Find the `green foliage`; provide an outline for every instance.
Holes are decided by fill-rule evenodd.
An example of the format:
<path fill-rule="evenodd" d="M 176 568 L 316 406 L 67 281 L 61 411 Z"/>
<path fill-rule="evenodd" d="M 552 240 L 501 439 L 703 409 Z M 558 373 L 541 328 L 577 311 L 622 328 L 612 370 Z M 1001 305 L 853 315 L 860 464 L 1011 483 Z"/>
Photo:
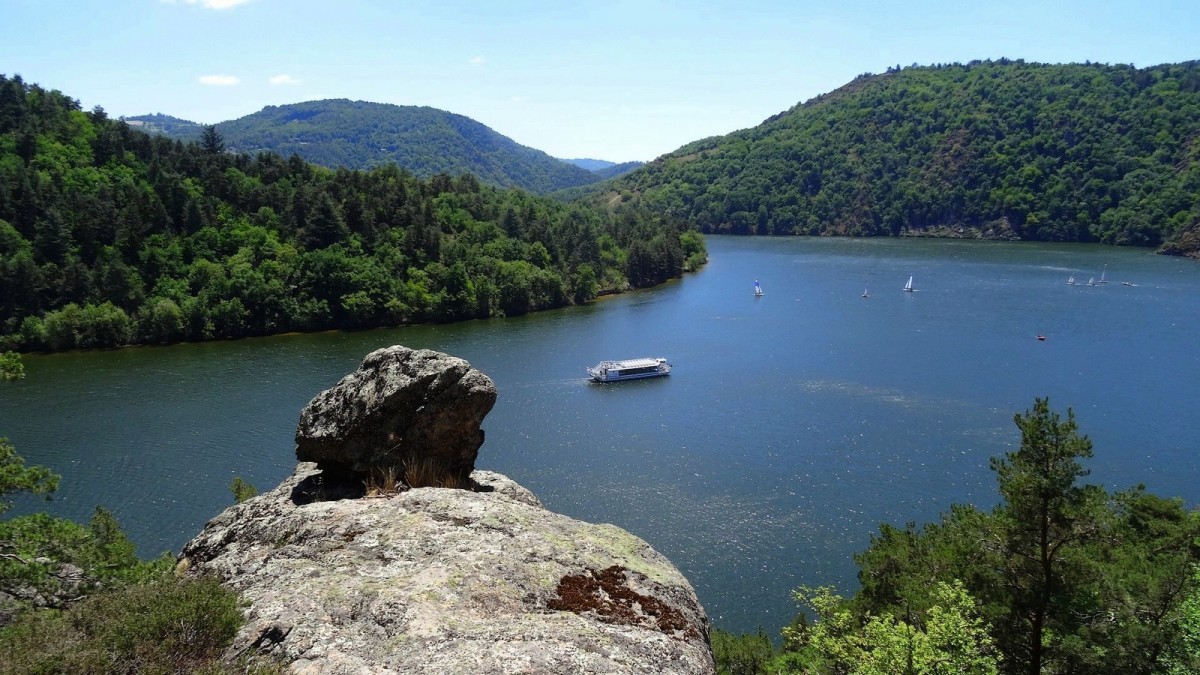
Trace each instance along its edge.
<path fill-rule="evenodd" d="M 979 617 L 990 626 L 989 636 L 1003 657 L 1001 668 L 1006 673 L 1068 672 L 1115 673 L 1165 672 L 1176 664 L 1195 664 L 1194 652 L 1188 653 L 1189 599 L 1200 593 L 1200 580 L 1192 572 L 1200 561 L 1200 512 L 1184 510 L 1182 502 L 1147 494 L 1141 486 L 1111 495 L 1098 486 L 1077 483 L 1087 472 L 1080 461 L 1092 457 L 1091 441 L 1080 433 L 1070 410 L 1065 419 L 1050 410 L 1047 399 L 1037 399 L 1032 409 L 1014 417 L 1022 438 L 1018 449 L 992 461 L 1003 501 L 989 513 L 957 505 L 938 522 L 918 529 L 911 523 L 904 529 L 883 525 L 868 550 L 859 556 L 861 589 L 844 608 L 856 621 L 888 616 L 900 620 L 929 614 L 939 601 L 931 590 L 937 584 L 959 583 L 979 604 Z"/>
<path fill-rule="evenodd" d="M 1084 561 L 1072 555 L 1098 535 L 1100 512 L 1106 496 L 1098 486 L 1076 486 L 1076 480 L 1088 474 L 1078 460 L 1092 457 L 1092 445 L 1086 436 L 1079 436 L 1072 410 L 1065 421 L 1049 409 L 1048 399 L 1038 398 L 1032 409 L 1013 418 L 1022 435 L 1019 450 L 992 460 L 992 469 L 996 472 L 1003 504 L 995 511 L 992 531 L 1000 544 L 993 552 L 998 555 L 1005 570 L 1000 579 L 1008 600 L 1015 609 L 1008 626 L 1016 643 L 1026 636 L 1017 661 L 1028 664 L 1029 672 L 1041 672 L 1044 651 L 1074 627 L 1060 622 L 1056 609 L 1069 607 L 1072 597 L 1080 592 L 1073 584 L 1085 577 Z"/>
<path fill-rule="evenodd" d="M 207 153 L 214 154 L 223 152 L 225 148 L 224 139 L 214 125 L 203 126 L 201 134 L 200 141 L 201 148 Z"/>
<path fill-rule="evenodd" d="M 774 647 L 769 639 L 760 629 L 758 633 L 735 635 L 718 628 L 711 631 L 711 643 L 718 675 L 768 675 L 767 666 L 776 655 Z"/>
<path fill-rule="evenodd" d="M 85 527 L 69 520 L 57 518 L 41 513 L 0 521 L 0 547 L 8 555 L 0 559 L 0 589 L 10 589 L 19 586 L 30 587 L 47 598 L 57 597 L 66 591 L 81 595 L 104 585 L 142 582 L 157 576 L 172 568 L 173 562 L 168 554 L 149 561 L 142 561 L 136 556 L 134 544 L 124 535 L 111 513 L 98 506 L 89 527 Z M 77 580 L 64 578 L 63 565 L 73 566 L 83 572 L 77 588 L 68 587 Z"/>
<path fill-rule="evenodd" d="M 0 615 L 6 625 L 0 629 L 0 673 L 143 673 L 230 672 L 217 659 L 244 621 L 238 595 L 211 579 L 183 580 L 173 577 L 174 560 L 169 554 L 143 562 L 111 513 L 98 506 L 88 527 L 41 513 L 0 521 Z M 57 486 L 58 478 L 42 467 L 26 467 L 7 439 L 0 439 L 0 495 L 15 491 L 50 492 Z M 253 672 L 278 672 L 269 666 Z"/>
<path fill-rule="evenodd" d="M 24 366 L 19 353 L 9 351 L 0 354 L 0 381 L 12 381 L 25 378 L 25 373 Z"/>
<path fill-rule="evenodd" d="M 932 588 L 934 602 L 928 609 L 903 620 L 887 614 L 856 616 L 846 601 L 825 587 L 815 589 L 801 588 L 793 594 L 797 601 L 812 608 L 818 620 L 811 627 L 803 626 L 783 629 L 791 654 L 772 663 L 769 672 L 831 673 L 861 675 L 934 675 L 941 673 L 997 675 L 999 658 L 988 633 L 989 626 L 980 618 L 974 601 L 960 583 L 939 583 Z"/>
<path fill-rule="evenodd" d="M 66 612 L 44 611 L 26 613 L 0 631 L 0 671 L 7 673 L 161 673 L 228 672 L 219 662 L 220 655 L 244 622 L 238 596 L 212 579 L 184 580 L 167 574 L 161 579 L 88 598 Z"/>
<path fill-rule="evenodd" d="M 1173 620 L 1178 625 L 1179 635 L 1178 641 L 1168 647 L 1168 652 L 1164 659 L 1166 665 L 1165 672 L 1169 675 L 1189 675 L 1200 671 L 1200 566 L 1193 564 L 1191 573 L 1192 591 L 1180 604 L 1178 614 Z"/>
<path fill-rule="evenodd" d="M 230 488 L 235 500 L 235 503 L 239 504 L 257 495 L 258 491 L 257 488 L 243 480 L 240 476 L 234 478 Z"/>
<path fill-rule="evenodd" d="M 286 157 L 294 154 L 310 162 L 328 167 L 367 170 L 393 163 L 418 177 L 429 178 L 439 174 L 472 174 L 484 183 L 503 188 L 517 187 L 537 194 L 590 183 L 636 168 L 634 163 L 611 167 L 607 172 L 595 173 L 519 144 L 470 118 L 431 108 L 334 99 L 267 107 L 256 113 L 209 128 L 164 116 L 140 116 L 127 119 L 147 123 L 147 129 L 185 140 L 200 140 L 207 146 L 206 134 L 215 133 L 222 144 L 246 152 L 270 152 Z"/>
<path fill-rule="evenodd" d="M 333 328 L 355 328 L 512 315 L 591 300 L 595 295 L 657 284 L 703 264 L 703 239 L 680 220 L 628 204 L 612 208 L 567 203 L 483 185 L 474 176 L 432 172 L 424 181 L 386 162 L 363 171 L 329 170 L 264 151 L 254 156 L 220 151 L 221 142 L 246 148 L 229 128 L 209 129 L 204 141 L 186 145 L 136 131 L 101 114 L 83 115 L 76 100 L 0 75 L 0 92 L 9 103 L 0 116 L 0 351 L 61 350 L 218 339 Z M 299 124 L 337 125 L 315 107 L 296 118 Z M 348 104 L 349 114 L 375 115 L 376 108 Z M 418 114 L 444 121 L 440 112 L 427 110 Z M 286 117 L 302 108 L 268 110 Z M 554 166 L 584 171 L 553 159 Z"/>
<path fill-rule="evenodd" d="M 15 447 L 5 438 L 0 438 L 0 514 L 12 506 L 4 497 L 15 492 L 27 491 L 36 494 L 48 494 L 58 489 L 59 477 L 46 468 L 38 466 L 26 466 L 23 458 L 16 454 Z"/>
<path fill-rule="evenodd" d="M 702 232 L 741 234 L 933 235 L 1052 241 L 1093 241 L 1121 245 L 1156 246 L 1169 241 L 1172 253 L 1200 253 L 1200 61 L 1138 69 L 1127 65 L 1084 64 L 1050 65 L 1004 60 L 894 69 L 883 75 L 867 75 L 773 117 L 757 127 L 689 144 L 597 189 L 605 200 L 627 199 L 696 223 Z"/>

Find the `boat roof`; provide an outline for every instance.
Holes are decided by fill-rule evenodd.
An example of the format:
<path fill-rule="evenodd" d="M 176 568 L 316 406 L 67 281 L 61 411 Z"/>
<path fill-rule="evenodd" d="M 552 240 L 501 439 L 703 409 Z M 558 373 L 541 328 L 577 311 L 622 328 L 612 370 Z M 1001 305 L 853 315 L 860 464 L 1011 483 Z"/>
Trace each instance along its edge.
<path fill-rule="evenodd" d="M 656 366 L 659 362 L 665 360 L 660 358 L 640 358 L 636 359 L 602 361 L 597 367 L 614 369 L 640 368 Z"/>

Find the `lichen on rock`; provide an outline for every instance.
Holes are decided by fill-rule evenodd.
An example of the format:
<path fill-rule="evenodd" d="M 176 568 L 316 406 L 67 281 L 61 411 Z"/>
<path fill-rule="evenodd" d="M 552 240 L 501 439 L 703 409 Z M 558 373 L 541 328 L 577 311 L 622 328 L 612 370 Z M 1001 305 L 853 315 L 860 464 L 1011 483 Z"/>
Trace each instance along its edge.
<path fill-rule="evenodd" d="M 415 350 L 397 345 L 370 352 L 357 369 L 317 396 L 302 410 L 296 434 L 296 452 L 299 462 L 315 462 L 333 477 L 369 477 L 372 471 L 389 472 L 399 477 L 416 472 L 431 474 L 449 481 L 465 483 L 485 438 L 481 422 L 494 405 L 497 395 L 493 381 L 462 359 L 431 350 Z"/>
<path fill-rule="evenodd" d="M 264 656 L 298 673 L 713 673 L 707 618 L 690 584 L 672 563 L 639 538 L 615 526 L 589 524 L 546 510 L 532 493 L 501 474 L 475 470 L 464 477 L 476 490 L 406 489 L 371 499 L 347 486 L 374 467 L 403 465 L 430 449 L 457 472 L 471 469 L 483 438 L 480 423 L 495 401 L 494 384 L 464 361 L 442 354 L 392 347 L 369 354 L 360 368 L 306 406 L 297 434 L 297 455 L 307 459 L 279 487 L 235 505 L 213 519 L 181 552 L 179 569 L 191 575 L 215 575 L 247 600 L 247 621 L 226 654 L 231 663 Z"/>

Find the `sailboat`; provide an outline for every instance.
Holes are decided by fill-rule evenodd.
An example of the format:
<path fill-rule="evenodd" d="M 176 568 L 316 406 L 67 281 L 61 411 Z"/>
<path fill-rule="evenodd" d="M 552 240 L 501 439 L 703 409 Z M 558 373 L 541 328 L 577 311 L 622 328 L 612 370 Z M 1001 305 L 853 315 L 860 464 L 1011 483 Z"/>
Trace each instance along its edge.
<path fill-rule="evenodd" d="M 915 292 L 916 289 L 913 288 L 913 278 L 911 275 L 908 280 L 903 289 L 906 292 Z"/>
<path fill-rule="evenodd" d="M 864 288 L 862 295 L 863 298 L 870 298 L 867 288 Z"/>
<path fill-rule="evenodd" d="M 1070 276 L 1067 282 L 1068 285 L 1076 285 L 1076 283 L 1074 275 L 1070 275 Z"/>
<path fill-rule="evenodd" d="M 1100 278 L 1097 282 L 1096 281 L 1097 285 L 1102 284 L 1107 284 L 1106 277 L 1106 263 L 1102 269 L 1102 273 Z"/>
<path fill-rule="evenodd" d="M 1089 286 L 1096 286 L 1095 278 L 1093 277 L 1091 278 L 1090 278 L 1087 284 Z"/>
<path fill-rule="evenodd" d="M 763 291 L 760 284 L 756 278 L 754 288 L 754 294 L 757 298 L 763 296 Z"/>

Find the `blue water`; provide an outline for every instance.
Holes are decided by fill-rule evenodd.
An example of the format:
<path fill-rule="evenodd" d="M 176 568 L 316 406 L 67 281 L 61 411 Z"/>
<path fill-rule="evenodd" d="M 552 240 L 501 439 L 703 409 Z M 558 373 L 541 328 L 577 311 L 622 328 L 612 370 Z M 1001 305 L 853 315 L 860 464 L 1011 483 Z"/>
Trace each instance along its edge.
<path fill-rule="evenodd" d="M 988 459 L 1014 448 L 1018 438 L 1011 417 L 1045 395 L 1060 413 L 1070 406 L 1096 445 L 1090 480 L 1115 490 L 1144 482 L 1151 491 L 1200 504 L 1200 349 L 1200 264 L 1141 251 L 1090 246 L 917 240 L 708 238 L 711 261 L 702 271 L 662 287 L 520 318 L 361 332 L 281 336 L 256 340 L 26 357 L 27 380 L 0 386 L 0 430 L 29 462 L 49 466 L 64 477 L 52 503 L 21 499 L 15 513 L 41 509 L 85 521 L 97 503 L 113 510 L 145 556 L 177 549 L 232 500 L 228 485 L 237 475 L 266 490 L 294 467 L 293 434 L 303 404 L 353 369 L 368 351 L 392 344 L 439 349 L 465 358 L 496 380 L 500 400 L 483 424 L 488 436 L 476 465 L 504 472 L 535 492 L 552 509 L 587 521 L 615 523 L 646 539 L 685 572 L 717 626 L 733 631 L 776 630 L 796 613 L 787 593 L 798 584 L 856 587 L 853 554 L 865 548 L 879 524 L 931 521 L 958 501 L 990 507 L 997 498 Z M 670 377 L 608 385 L 587 383 L 583 368 L 600 360 L 665 355 L 675 367 Z M 1068 275 L 1098 278 L 1107 265 L 1108 285 L 1067 286 Z M 917 293 L 900 290 L 911 274 Z M 766 295 L 752 297 L 756 277 Z"/>

